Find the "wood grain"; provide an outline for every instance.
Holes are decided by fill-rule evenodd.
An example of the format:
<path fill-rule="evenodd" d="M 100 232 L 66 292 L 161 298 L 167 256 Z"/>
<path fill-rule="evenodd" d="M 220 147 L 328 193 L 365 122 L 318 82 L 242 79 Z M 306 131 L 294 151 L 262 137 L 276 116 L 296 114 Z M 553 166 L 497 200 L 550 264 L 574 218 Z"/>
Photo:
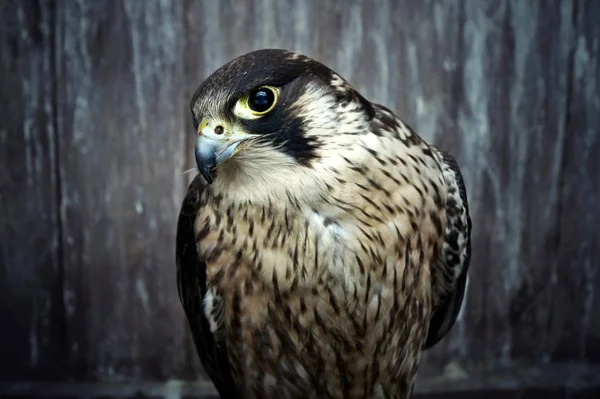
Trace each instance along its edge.
<path fill-rule="evenodd" d="M 600 10 L 594 1 L 576 1 L 574 46 L 570 69 L 570 89 L 566 130 L 567 137 L 563 160 L 559 227 L 557 280 L 553 288 L 553 316 L 562 333 L 558 336 L 552 352 L 552 359 L 556 361 L 576 359 L 592 362 L 600 362 L 600 231 L 598 227 L 600 204 L 600 29 Z"/>
<path fill-rule="evenodd" d="M 177 2 L 162 1 L 142 2 L 135 1 L 115 2 L 70 1 L 62 3 L 57 15 L 58 37 L 57 51 L 62 54 L 58 68 L 57 122 L 59 131 L 60 173 L 65 255 L 64 261 L 70 370 L 77 378 L 110 378 L 139 377 L 162 378 L 183 372 L 186 361 L 183 330 L 184 321 L 175 285 L 174 245 L 176 218 L 183 190 L 184 134 L 183 114 L 186 100 L 182 92 L 182 9 Z"/>
<path fill-rule="evenodd" d="M 58 184 L 56 170 L 56 130 L 54 122 L 53 40 L 52 9 L 46 1 L 10 1 L 0 3 L 0 92 L 4 96 L 0 113 L 0 327 L 0 375 L 2 379 L 21 378 L 47 379 L 64 377 L 66 373 L 66 344 L 64 332 L 64 315 L 62 303 L 61 229 L 58 218 Z"/>
<path fill-rule="evenodd" d="M 533 2 L 487 2 L 486 7 L 476 7 L 472 2 L 465 8 L 464 101 L 459 110 L 458 123 L 462 150 L 459 163 L 463 167 L 473 209 L 474 231 L 473 272 L 464 316 L 468 335 L 464 337 L 464 358 L 471 362 L 498 364 L 523 359 L 542 361 L 549 356 L 556 330 L 550 326 L 552 297 L 549 287 L 556 278 L 560 172 L 565 138 L 565 126 L 569 56 L 572 31 L 572 7 L 564 2 L 543 5 Z"/>

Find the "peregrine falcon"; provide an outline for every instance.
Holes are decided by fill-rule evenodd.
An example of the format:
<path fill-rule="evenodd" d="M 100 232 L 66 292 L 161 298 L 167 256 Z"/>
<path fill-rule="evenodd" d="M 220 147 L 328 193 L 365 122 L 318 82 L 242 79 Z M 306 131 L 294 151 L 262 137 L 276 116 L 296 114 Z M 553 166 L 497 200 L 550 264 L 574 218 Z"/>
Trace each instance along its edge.
<path fill-rule="evenodd" d="M 470 257 L 471 224 L 464 185 L 459 168 L 450 154 L 426 142 L 386 107 L 370 102 L 337 73 L 311 58 L 290 51 L 269 49 L 251 52 L 230 61 L 207 78 L 195 92 L 190 105 L 196 136 L 195 156 L 199 173 L 189 186 L 178 219 L 176 246 L 177 281 L 180 298 L 203 366 L 222 398 L 409 398 L 423 351 L 435 345 L 454 325 L 463 301 Z"/>

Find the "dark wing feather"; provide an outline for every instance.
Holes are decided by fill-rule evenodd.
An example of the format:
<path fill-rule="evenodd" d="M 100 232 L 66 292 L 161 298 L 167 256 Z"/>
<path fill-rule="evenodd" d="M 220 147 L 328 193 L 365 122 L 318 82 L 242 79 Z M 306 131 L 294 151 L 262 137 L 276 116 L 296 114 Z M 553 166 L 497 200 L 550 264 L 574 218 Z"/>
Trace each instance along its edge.
<path fill-rule="evenodd" d="M 186 314 L 197 351 L 203 366 L 222 398 L 238 398 L 231 375 L 225 345 L 215 345 L 214 339 L 211 333 L 209 323 L 204 314 L 203 301 L 207 291 L 206 278 L 206 263 L 198 259 L 194 228 L 194 224 L 201 205 L 200 201 L 201 195 L 206 185 L 199 175 L 192 182 L 183 201 L 177 224 L 176 247 L 177 280 L 179 296 Z"/>
<path fill-rule="evenodd" d="M 442 270 L 446 279 L 456 279 L 453 289 L 442 299 L 441 304 L 437 307 L 431 320 L 425 349 L 431 348 L 441 340 L 453 328 L 460 311 L 465 293 L 471 254 L 471 223 L 466 192 L 462 176 L 456 162 L 448 153 L 438 150 L 442 154 L 444 163 L 442 167 L 449 189 L 449 198 L 446 205 L 447 218 L 446 239 L 446 244 L 442 250 L 436 266 Z M 464 245 L 458 245 L 456 238 L 460 236 L 464 236 L 465 240 Z"/>

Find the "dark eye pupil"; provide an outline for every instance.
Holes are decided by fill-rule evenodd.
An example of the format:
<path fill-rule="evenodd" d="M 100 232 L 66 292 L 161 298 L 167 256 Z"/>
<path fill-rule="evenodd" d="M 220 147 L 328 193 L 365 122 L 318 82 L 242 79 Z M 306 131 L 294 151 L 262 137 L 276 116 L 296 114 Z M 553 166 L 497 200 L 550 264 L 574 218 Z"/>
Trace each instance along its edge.
<path fill-rule="evenodd" d="M 254 89 L 250 94 L 248 104 L 251 109 L 256 112 L 264 112 L 268 110 L 273 104 L 275 97 L 273 91 L 267 88 Z"/>

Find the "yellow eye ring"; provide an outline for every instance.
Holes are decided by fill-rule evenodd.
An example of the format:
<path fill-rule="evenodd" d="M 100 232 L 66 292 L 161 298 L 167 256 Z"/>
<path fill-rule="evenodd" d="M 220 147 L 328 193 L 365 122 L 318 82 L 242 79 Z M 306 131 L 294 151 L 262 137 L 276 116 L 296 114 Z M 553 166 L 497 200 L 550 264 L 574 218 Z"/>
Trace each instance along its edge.
<path fill-rule="evenodd" d="M 273 110 L 278 101 L 280 90 L 278 87 L 266 86 L 260 86 L 253 89 L 247 94 L 241 97 L 234 106 L 233 113 L 239 118 L 249 120 L 260 118 Z"/>
<path fill-rule="evenodd" d="M 279 93 L 277 88 L 269 86 L 262 86 L 252 90 L 246 97 L 245 102 L 247 107 L 254 116 L 261 116 L 266 114 L 272 110 L 277 103 Z"/>

